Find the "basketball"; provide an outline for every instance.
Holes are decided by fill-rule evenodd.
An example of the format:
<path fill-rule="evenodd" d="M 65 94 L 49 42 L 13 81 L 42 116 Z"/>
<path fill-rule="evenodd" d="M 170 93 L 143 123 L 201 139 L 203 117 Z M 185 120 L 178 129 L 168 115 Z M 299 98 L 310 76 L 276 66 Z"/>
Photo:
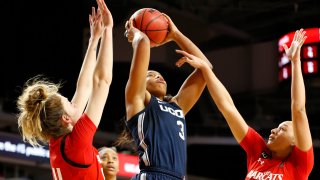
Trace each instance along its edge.
<path fill-rule="evenodd" d="M 133 26 L 135 27 L 147 35 L 150 40 L 151 46 L 154 46 L 163 42 L 165 39 L 168 33 L 168 21 L 164 15 L 159 11 L 155 9 L 151 8 L 143 8 L 138 10 L 132 15 L 130 19 L 133 19 Z"/>

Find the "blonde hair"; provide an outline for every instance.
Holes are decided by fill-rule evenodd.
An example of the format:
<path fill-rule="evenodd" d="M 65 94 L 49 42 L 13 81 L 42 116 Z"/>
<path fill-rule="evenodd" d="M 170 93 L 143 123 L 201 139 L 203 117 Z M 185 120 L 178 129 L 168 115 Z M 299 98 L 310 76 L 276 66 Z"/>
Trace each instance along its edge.
<path fill-rule="evenodd" d="M 28 142 L 33 146 L 41 146 L 39 143 L 41 142 L 46 144 L 51 138 L 57 138 L 67 133 L 69 130 L 62 125 L 62 121 L 60 120 L 64 112 L 61 102 L 61 97 L 58 92 L 58 91 L 62 84 L 55 84 L 49 81 L 41 76 L 37 76 L 28 80 L 25 85 L 22 94 L 18 97 L 17 106 L 19 112 L 18 115 L 18 127 L 22 133 L 23 141 Z"/>

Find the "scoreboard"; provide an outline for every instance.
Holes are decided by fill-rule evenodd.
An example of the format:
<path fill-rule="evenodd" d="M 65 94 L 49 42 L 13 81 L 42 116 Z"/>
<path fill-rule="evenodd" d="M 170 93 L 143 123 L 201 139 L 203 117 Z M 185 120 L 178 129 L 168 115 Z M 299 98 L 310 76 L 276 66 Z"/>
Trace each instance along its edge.
<path fill-rule="evenodd" d="M 307 38 L 301 50 L 301 57 L 302 71 L 305 77 L 309 76 L 310 77 L 319 76 L 319 60 L 320 50 L 319 52 L 320 46 L 320 28 L 307 28 L 309 29 L 305 29 Z M 279 56 L 278 61 L 279 75 L 278 77 L 280 82 L 290 78 L 291 76 L 291 65 L 290 61 L 286 55 L 284 49 L 282 45 L 286 43 L 289 48 L 294 37 L 295 31 L 286 34 L 279 39 L 278 44 Z"/>

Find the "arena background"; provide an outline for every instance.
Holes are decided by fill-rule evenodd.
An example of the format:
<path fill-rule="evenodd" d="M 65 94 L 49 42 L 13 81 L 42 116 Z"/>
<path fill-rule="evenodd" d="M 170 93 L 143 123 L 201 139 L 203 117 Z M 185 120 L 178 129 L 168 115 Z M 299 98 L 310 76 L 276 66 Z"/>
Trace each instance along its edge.
<path fill-rule="evenodd" d="M 114 77 L 101 123 L 95 139 L 95 146 L 112 145 L 122 128 L 120 120 L 124 114 L 124 89 L 128 76 L 132 52 L 131 46 L 124 37 L 124 23 L 133 12 L 144 7 L 152 7 L 168 14 L 182 32 L 198 45 L 212 63 L 216 74 L 231 94 L 237 107 L 247 122 L 265 137 L 269 135 L 271 129 L 284 120 L 290 119 L 290 77 L 280 82 L 278 65 L 281 55 L 278 51 L 278 41 L 282 36 L 299 28 L 320 28 L 320 1 L 316 0 L 257 0 L 253 1 L 247 0 L 105 0 L 114 17 Z M 62 90 L 63 95 L 71 98 L 88 40 L 88 15 L 95 4 L 95 0 L 41 1 L 18 1 L 1 1 L 1 19 L 2 24 L 0 72 L 0 179 L 26 179 L 30 180 L 51 179 L 50 168 L 44 150 L 38 150 L 36 154 L 27 155 L 18 149 L 24 147 L 17 127 L 15 103 L 24 81 L 38 74 L 44 74 L 56 82 L 63 80 L 65 84 Z M 188 130 L 188 179 L 205 180 L 213 180 L 244 179 L 246 172 L 245 153 L 236 143 L 223 117 L 211 99 L 206 89 L 200 99 L 191 111 L 186 115 Z M 177 47 L 173 42 L 151 50 L 151 68 L 162 72 L 168 83 L 168 93 L 176 93 L 182 82 L 191 70 L 188 66 L 177 69 L 173 64 L 179 57 L 173 52 Z M 315 165 L 309 179 L 316 180 L 320 178 L 319 152 L 320 112 L 320 72 L 305 75 L 307 99 L 307 111 L 313 138 L 315 155 Z M 125 154 L 135 154 L 130 147 L 120 147 L 119 151 Z M 318 48 L 317 52 L 320 56 L 320 44 L 315 43 Z M 319 69 L 319 63 L 314 67 Z M 127 179 L 125 176 L 118 179 Z"/>

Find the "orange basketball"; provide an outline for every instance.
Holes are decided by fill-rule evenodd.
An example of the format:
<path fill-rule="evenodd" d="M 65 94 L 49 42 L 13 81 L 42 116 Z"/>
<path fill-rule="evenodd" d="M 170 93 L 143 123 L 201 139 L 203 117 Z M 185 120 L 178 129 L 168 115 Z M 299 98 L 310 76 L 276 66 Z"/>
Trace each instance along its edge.
<path fill-rule="evenodd" d="M 168 33 L 168 22 L 166 18 L 162 13 L 155 9 L 151 8 L 143 8 L 138 10 L 132 15 L 130 19 L 133 19 L 133 26 L 143 32 L 149 37 L 151 45 L 152 46 L 156 45 L 163 42 L 165 39 Z"/>

